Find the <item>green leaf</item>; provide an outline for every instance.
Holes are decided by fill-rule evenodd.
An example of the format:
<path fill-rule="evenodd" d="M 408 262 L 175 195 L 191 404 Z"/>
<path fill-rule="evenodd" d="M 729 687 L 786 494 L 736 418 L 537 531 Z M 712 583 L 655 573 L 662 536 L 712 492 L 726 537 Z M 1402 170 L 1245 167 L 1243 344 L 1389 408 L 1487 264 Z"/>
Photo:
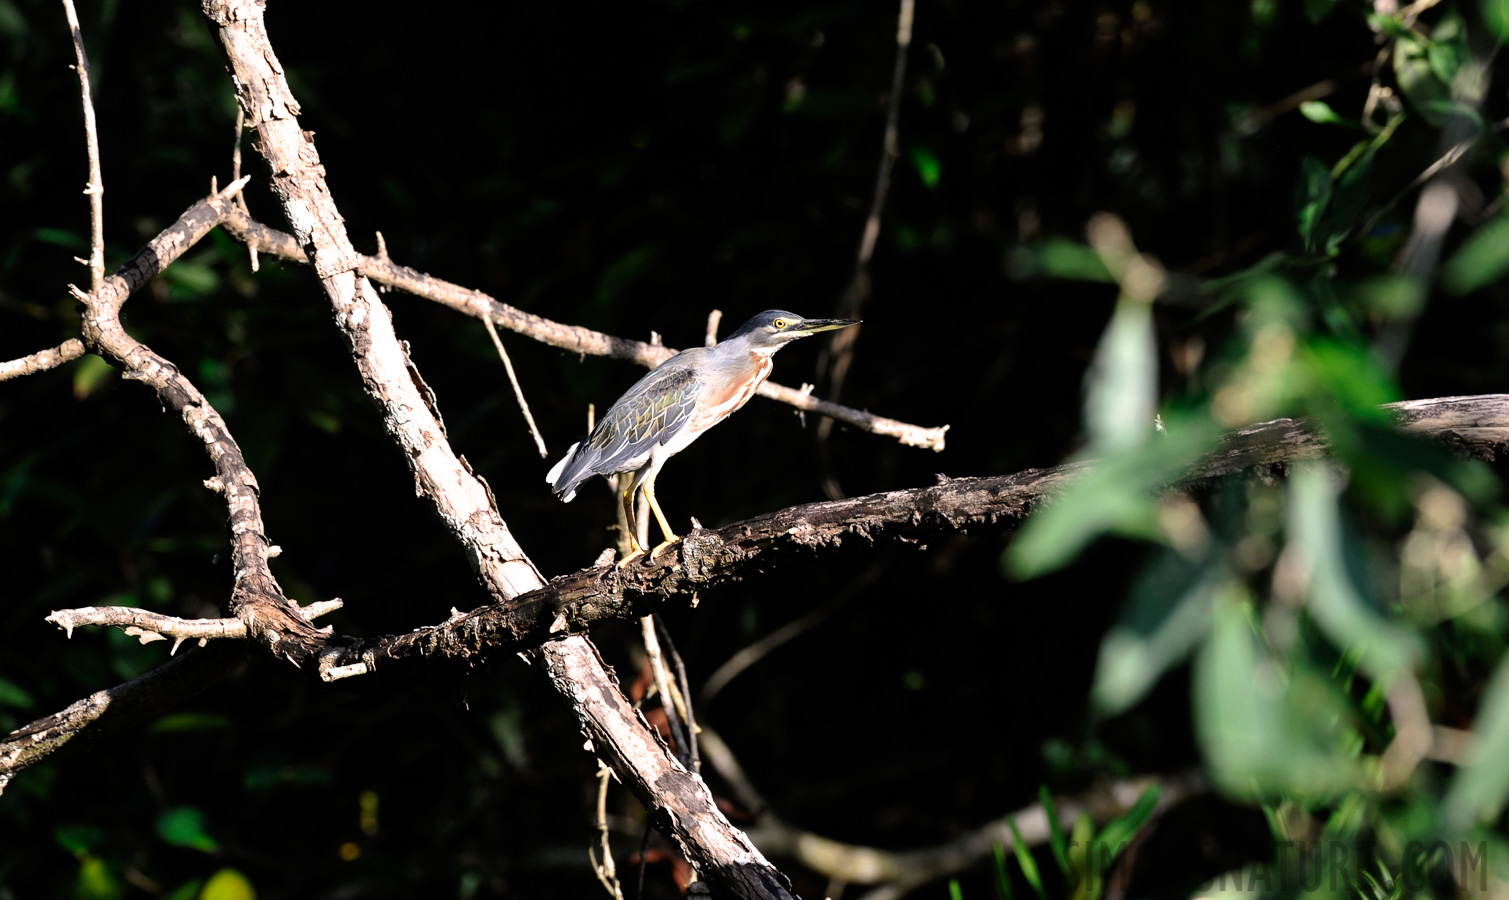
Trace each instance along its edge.
<path fill-rule="evenodd" d="M 1017 578 L 1036 577 L 1065 565 L 1094 539 L 1107 532 L 1152 538 L 1161 536 L 1154 490 L 1168 484 L 1208 449 L 1216 434 L 1209 423 L 1183 419 L 1171 422 L 1166 432 L 1132 451 L 1086 464 L 1088 470 L 1076 478 L 1047 505 L 1029 517 L 1002 559 L 1008 573 Z"/>
<path fill-rule="evenodd" d="M 194 900 L 198 897 L 202 882 L 197 880 L 191 880 L 181 885 L 168 894 L 164 895 L 163 900 Z"/>
<path fill-rule="evenodd" d="M 1071 832 L 1068 847 L 1069 868 L 1067 874 L 1072 893 L 1077 897 L 1081 895 L 1088 896 L 1097 893 L 1096 889 L 1101 883 L 1093 849 L 1094 839 L 1094 826 L 1088 815 L 1082 812 L 1076 820 Z"/>
<path fill-rule="evenodd" d="M 56 829 L 54 833 L 54 840 L 66 851 L 75 856 L 81 857 L 103 842 L 104 836 L 98 827 L 81 825 L 64 825 Z"/>
<path fill-rule="evenodd" d="M 1156 337 L 1149 303 L 1124 297 L 1118 303 L 1098 346 L 1095 358 L 1086 376 L 1085 422 L 1090 438 L 1089 453 L 1093 455 L 1114 455 L 1135 448 L 1152 435 L 1158 381 Z"/>
<path fill-rule="evenodd" d="M 1322 401 L 1320 405 L 1364 421 L 1387 421 L 1386 414 L 1379 409 L 1381 405 L 1403 399 L 1396 383 L 1389 373 L 1368 350 L 1351 343 L 1330 339 L 1315 339 L 1308 343 L 1298 355 L 1307 383 L 1305 387 L 1313 402 L 1318 399 Z"/>
<path fill-rule="evenodd" d="M 941 163 L 937 157 L 931 150 L 919 146 L 911 149 L 909 156 L 921 179 L 928 188 L 936 188 L 941 178 Z"/>
<path fill-rule="evenodd" d="M 167 810 L 160 815 L 156 824 L 157 834 L 167 843 L 174 846 L 186 847 L 209 853 L 218 852 L 219 844 L 207 833 L 203 814 L 200 810 L 190 807 L 178 807 Z"/>
<path fill-rule="evenodd" d="M 1051 238 L 1036 246 L 1018 245 L 1009 250 L 1006 267 L 1009 276 L 1015 280 L 1039 277 L 1102 283 L 1111 283 L 1115 280 L 1100 254 L 1085 244 L 1061 238 Z"/>
<path fill-rule="evenodd" d="M 73 393 L 76 399 L 82 400 L 95 392 L 107 377 L 115 373 L 116 369 L 101 357 L 93 354 L 86 354 L 78 361 L 73 370 Z"/>
<path fill-rule="evenodd" d="M 1359 126 L 1357 122 L 1345 118 L 1336 113 L 1328 104 L 1322 101 L 1307 101 L 1300 104 L 1299 111 L 1303 116 L 1313 122 L 1320 124 L 1337 124 L 1353 126 Z"/>
<path fill-rule="evenodd" d="M 1445 118 L 1435 110 L 1435 103 L 1451 100 L 1450 87 L 1435 74 L 1430 58 L 1431 42 L 1409 31 L 1409 36 L 1395 40 L 1393 56 L 1393 67 L 1401 92 L 1414 108 L 1430 126 L 1439 127 Z"/>
<path fill-rule="evenodd" d="M 4 706 L 22 710 L 34 708 L 35 702 L 31 695 L 21 687 L 13 682 L 0 677 L 0 706 Z"/>
<path fill-rule="evenodd" d="M 1442 284 L 1449 292 L 1460 295 L 1478 290 L 1501 279 L 1509 270 L 1509 253 L 1504 252 L 1509 243 L 1509 214 L 1502 213 L 1471 233 L 1442 269 Z"/>
<path fill-rule="evenodd" d="M 963 900 L 962 888 L 957 878 L 951 878 L 948 885 L 950 900 Z"/>
<path fill-rule="evenodd" d="M 1420 314 L 1428 296 L 1428 287 L 1417 279 L 1408 276 L 1390 273 L 1384 273 L 1364 280 L 1355 285 L 1353 292 L 1356 297 L 1369 312 L 1390 318 L 1407 318 Z"/>
<path fill-rule="evenodd" d="M 1298 466 L 1290 477 L 1289 528 L 1292 545 L 1311 568 L 1309 609 L 1316 623 L 1339 648 L 1357 655 L 1359 666 L 1374 679 L 1387 683 L 1395 674 L 1411 669 L 1422 652 L 1411 631 L 1381 617 L 1365 600 L 1353 577 L 1343 537 L 1337 500 L 1326 471 L 1315 465 Z"/>
<path fill-rule="evenodd" d="M 1007 822 L 1013 836 L 1013 842 L 1012 849 L 1027 881 L 1042 900 L 1047 900 L 1047 896 L 1035 861 L 1029 848 L 1022 838 L 1013 817 L 1008 817 Z"/>
<path fill-rule="evenodd" d="M 992 845 L 993 875 L 998 900 L 1011 900 L 1012 896 L 1011 881 L 1006 866 L 1006 858 L 1004 846 L 1000 842 Z"/>
<path fill-rule="evenodd" d="M 1098 715 L 1113 716 L 1125 711 L 1140 700 L 1166 670 L 1183 661 L 1209 631 L 1211 605 L 1230 577 L 1218 559 L 1208 556 L 1194 561 L 1177 552 L 1167 550 L 1159 560 L 1138 577 L 1117 621 L 1101 643 L 1092 692 L 1092 705 Z"/>
<path fill-rule="evenodd" d="M 1242 586 L 1236 584 L 1215 603 L 1212 631 L 1196 658 L 1193 675 L 1196 734 L 1211 773 L 1223 790 L 1239 796 L 1258 797 L 1286 794 L 1323 803 L 1362 784 L 1362 770 L 1354 752 L 1355 730 L 1347 702 L 1329 681 L 1296 659 L 1287 659 L 1287 669 L 1263 650 L 1256 637 L 1257 629 L 1249 598 Z"/>
<path fill-rule="evenodd" d="M 1296 187 L 1296 203 L 1298 232 L 1307 249 L 1313 249 L 1315 231 L 1330 199 L 1332 187 L 1330 169 L 1317 157 L 1307 155 L 1301 159 L 1300 179 Z"/>
<path fill-rule="evenodd" d="M 1156 810 L 1160 794 L 1159 786 L 1155 783 L 1149 785 L 1129 810 L 1121 816 L 1108 823 L 1101 831 L 1095 841 L 1105 846 L 1116 848 L 1116 852 L 1109 856 L 1106 861 L 1114 860 L 1120 853 L 1120 849 L 1131 841 L 1151 817 Z"/>
<path fill-rule="evenodd" d="M 93 856 L 88 856 L 82 860 L 75 880 L 74 897 L 78 900 L 113 900 L 124 896 L 124 886 L 103 860 Z"/>
<path fill-rule="evenodd" d="M 1509 0 L 1482 0 L 1481 8 L 1485 22 L 1500 42 L 1509 40 Z"/>
<path fill-rule="evenodd" d="M 1367 148 L 1336 180 L 1329 205 L 1321 219 L 1313 236 L 1315 248 L 1323 248 L 1329 254 L 1334 254 L 1342 241 L 1352 233 L 1363 211 L 1372 197 L 1371 186 L 1372 167 L 1377 145 L 1370 141 Z"/>
<path fill-rule="evenodd" d="M 1471 761 L 1457 771 L 1444 800 L 1445 821 L 1454 831 L 1463 832 L 1476 825 L 1487 825 L 1498 820 L 1509 797 L 1509 654 L 1505 654 L 1500 660 L 1486 689 L 1473 728 L 1478 747 Z"/>
<path fill-rule="evenodd" d="M 199 896 L 199 900 L 256 900 L 256 891 L 245 875 L 232 868 L 222 868 L 214 873 L 207 881 Z"/>
<path fill-rule="evenodd" d="M 33 239 L 43 243 L 53 244 L 77 251 L 87 250 L 89 246 L 88 241 L 84 235 L 69 230 L 47 227 L 42 227 L 33 230 L 30 235 Z"/>
<path fill-rule="evenodd" d="M 1460 14 L 1455 9 L 1448 9 L 1431 30 L 1431 40 L 1426 48 L 1426 56 L 1432 72 L 1439 81 L 1449 87 L 1454 85 L 1464 63 L 1472 57 L 1466 41 L 1466 25 Z"/>
<path fill-rule="evenodd" d="M 1067 874 L 1069 870 L 1067 843 L 1053 798 L 1046 784 L 1042 784 L 1039 791 L 1040 800 L 1048 821 L 1050 848 L 1060 871 Z"/>
<path fill-rule="evenodd" d="M 179 260 L 162 271 L 161 276 L 165 282 L 177 289 L 174 296 L 202 297 L 214 293 L 220 287 L 220 276 L 216 270 L 204 262 Z"/>

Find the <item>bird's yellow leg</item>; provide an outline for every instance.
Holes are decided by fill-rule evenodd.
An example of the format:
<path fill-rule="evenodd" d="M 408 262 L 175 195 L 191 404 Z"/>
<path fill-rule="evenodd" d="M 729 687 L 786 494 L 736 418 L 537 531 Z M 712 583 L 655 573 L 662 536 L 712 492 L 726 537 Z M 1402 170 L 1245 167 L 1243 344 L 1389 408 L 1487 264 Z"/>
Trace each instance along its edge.
<path fill-rule="evenodd" d="M 637 537 L 638 530 L 634 508 L 636 492 L 639 486 L 634 472 L 620 474 L 622 508 L 625 514 L 624 530 L 630 550 L 617 564 L 617 568 L 623 568 L 644 554 L 644 549 Z"/>
<path fill-rule="evenodd" d="M 673 533 L 659 504 L 655 492 L 655 475 L 653 475 L 644 483 L 644 490 L 651 509 L 664 536 L 664 540 L 650 551 L 649 555 L 652 562 L 656 560 L 661 551 L 682 538 Z"/>

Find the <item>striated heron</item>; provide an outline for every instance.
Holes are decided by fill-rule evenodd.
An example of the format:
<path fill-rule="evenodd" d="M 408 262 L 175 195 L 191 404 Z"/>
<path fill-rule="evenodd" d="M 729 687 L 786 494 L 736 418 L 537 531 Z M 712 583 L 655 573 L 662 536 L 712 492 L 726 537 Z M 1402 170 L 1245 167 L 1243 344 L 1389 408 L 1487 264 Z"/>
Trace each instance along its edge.
<path fill-rule="evenodd" d="M 636 495 L 642 490 L 665 539 L 650 552 L 651 559 L 680 538 L 672 531 L 656 497 L 655 480 L 665 462 L 691 444 L 698 436 L 742 407 L 771 372 L 773 355 L 792 340 L 858 323 L 854 319 L 807 319 L 784 310 L 768 310 L 756 315 L 714 347 L 682 350 L 645 375 L 610 408 L 585 440 L 573 445 L 545 477 L 555 494 L 568 503 L 580 484 L 595 475 L 621 475 L 619 490 L 626 516 L 632 552 L 618 564 L 625 565 L 645 552 L 639 542 L 635 511 Z"/>

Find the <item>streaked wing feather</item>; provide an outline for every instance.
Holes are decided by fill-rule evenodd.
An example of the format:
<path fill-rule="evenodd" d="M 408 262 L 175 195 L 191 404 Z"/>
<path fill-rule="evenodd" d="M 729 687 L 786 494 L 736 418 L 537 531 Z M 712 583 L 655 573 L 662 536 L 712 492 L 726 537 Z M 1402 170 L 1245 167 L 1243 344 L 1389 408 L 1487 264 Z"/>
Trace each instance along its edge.
<path fill-rule="evenodd" d="M 674 357 L 646 375 L 623 395 L 607 412 L 587 439 L 561 464 L 551 487 L 558 494 L 572 493 L 577 485 L 594 475 L 605 475 L 636 470 L 644 464 L 652 449 L 687 423 L 694 409 L 700 383 L 690 368 Z"/>

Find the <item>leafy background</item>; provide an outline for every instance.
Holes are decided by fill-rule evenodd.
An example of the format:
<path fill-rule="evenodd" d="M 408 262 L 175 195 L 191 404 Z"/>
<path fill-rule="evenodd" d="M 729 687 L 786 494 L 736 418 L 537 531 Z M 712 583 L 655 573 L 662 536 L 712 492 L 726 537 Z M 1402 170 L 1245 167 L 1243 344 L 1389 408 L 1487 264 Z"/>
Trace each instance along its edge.
<path fill-rule="evenodd" d="M 1390 437 L 1372 410 L 1377 402 L 1502 390 L 1509 361 L 1502 68 L 1495 53 L 1507 19 L 1499 2 L 1434 5 L 1415 26 L 1361 3 L 1014 2 L 920 4 L 900 112 L 901 153 L 873 266 L 874 294 L 843 402 L 907 421 L 953 426 L 941 456 L 837 429 L 825 472 L 811 424 L 760 400 L 672 463 L 660 494 L 673 519 L 717 524 L 820 496 L 825 473 L 852 495 L 1098 456 L 1114 460 L 1100 481 L 1054 505 L 1019 537 L 946 538 L 927 548 L 862 549 L 724 589 L 666 617 L 696 686 L 741 647 L 818 608 L 832 614 L 746 672 L 702 708 L 783 819 L 841 840 L 901 848 L 944 842 L 1041 796 L 1089 791 L 1112 775 L 1202 771 L 1217 790 L 1145 828 L 1128 891 L 1180 897 L 1217 874 L 1282 862 L 1283 842 L 1325 840 L 1363 848 L 1349 892 L 1383 896 L 1406 865 L 1431 870 L 1427 893 L 1455 889 L 1410 840 L 1484 840 L 1499 895 L 1509 850 L 1496 835 L 1509 782 L 1509 675 L 1504 664 L 1506 548 L 1499 469 Z M 725 311 L 725 331 L 764 307 L 828 315 L 846 284 L 876 174 L 896 16 L 890 5 L 649 2 L 568 8 L 547 3 L 361 13 L 337 4 L 272 4 L 268 24 L 358 248 L 371 252 L 380 229 L 394 259 L 557 320 L 684 347 L 700 340 L 709 309 Z M 70 751 L 20 776 L 0 801 L 0 896 L 589 896 L 593 760 L 544 679 L 511 658 L 484 675 L 418 687 L 326 686 L 262 659 L 146 728 Z M 192 376 L 227 419 L 259 479 L 280 582 L 301 601 L 344 597 L 338 630 L 373 635 L 436 621 L 483 599 L 383 435 L 308 271 L 266 260 L 254 274 L 241 247 L 217 232 L 126 306 L 126 327 Z M 149 393 L 93 358 L 0 386 L 0 725 L 10 729 L 159 664 L 165 651 L 109 631 L 63 636 L 42 620 L 50 609 L 129 602 L 179 615 L 216 615 L 228 592 L 223 521 L 203 454 Z M 120 263 L 229 170 L 235 105 L 217 48 L 194 3 L 105 3 L 80 9 L 93 67 L 104 160 L 107 262 Z M 0 0 L 0 358 L 15 358 L 73 335 L 87 218 L 76 86 L 61 8 L 40 0 Z M 552 499 L 486 335 L 477 323 L 413 297 L 388 295 L 400 331 L 441 403 L 454 445 L 493 483 L 506 518 L 547 575 L 585 566 L 611 538 L 609 494 L 590 489 L 568 507 Z M 1198 454 L 1222 427 L 1286 415 L 1322 416 L 1347 467 L 1157 502 L 1145 490 Z M 639 373 L 620 363 L 572 357 L 504 335 L 546 439 L 556 454 Z M 1094 894 L 1082 867 L 1046 850 L 981 865 L 920 895 Z M 1412 684 L 1434 723 L 1481 740 L 1478 756 L 1425 762 L 1384 786 L 1381 762 Z M 1461 205 L 1435 265 L 1405 257 L 1423 172 L 1458 143 L 1466 152 L 1443 178 Z M 1165 281 L 1151 306 L 1116 245 L 1115 221 Z M 632 627 L 594 634 L 627 682 L 638 668 Z M 802 344 L 777 360 L 780 382 L 815 381 L 816 349 Z M 638 807 L 615 797 L 622 860 L 637 848 Z M 778 858 L 804 896 L 822 896 L 826 880 Z M 259 181 L 247 191 L 254 214 L 278 225 L 276 204 Z M 673 896 L 668 869 L 654 862 L 646 893 Z M 1395 97 L 1364 115 L 1373 75 Z"/>

